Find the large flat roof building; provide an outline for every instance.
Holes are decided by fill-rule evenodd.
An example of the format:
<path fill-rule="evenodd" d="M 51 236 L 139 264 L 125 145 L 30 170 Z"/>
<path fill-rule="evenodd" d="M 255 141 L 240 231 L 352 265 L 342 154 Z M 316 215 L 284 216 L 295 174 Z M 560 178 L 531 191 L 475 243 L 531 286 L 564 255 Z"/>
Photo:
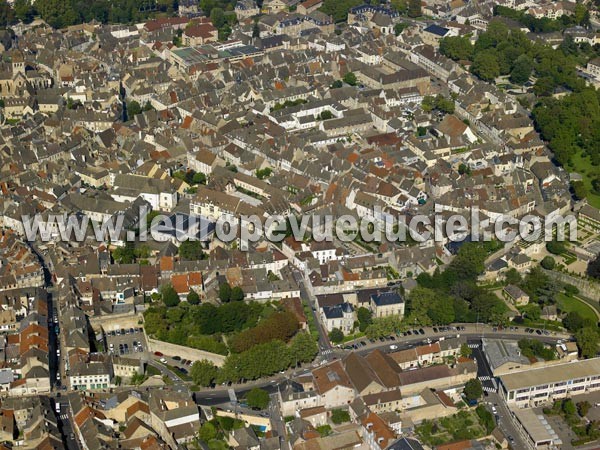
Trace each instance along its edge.
<path fill-rule="evenodd" d="M 542 405 L 557 399 L 593 391 L 600 390 L 600 358 L 587 359 L 589 360 L 576 361 L 535 369 L 521 371 L 500 376 L 500 391 L 510 406 L 527 407 Z"/>

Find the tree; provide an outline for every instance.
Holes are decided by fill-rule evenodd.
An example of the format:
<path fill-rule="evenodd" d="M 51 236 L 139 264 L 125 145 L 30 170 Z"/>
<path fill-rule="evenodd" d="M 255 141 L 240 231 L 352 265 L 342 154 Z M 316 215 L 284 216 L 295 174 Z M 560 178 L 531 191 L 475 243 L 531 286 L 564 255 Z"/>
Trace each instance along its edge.
<path fill-rule="evenodd" d="M 205 359 L 206 360 L 196 361 L 194 362 L 190 370 L 190 375 L 193 381 L 196 385 L 205 387 L 210 386 L 216 377 L 218 372 L 218 368 L 211 362 Z"/>
<path fill-rule="evenodd" d="M 399 22 L 394 25 L 394 32 L 396 36 L 399 36 L 402 32 L 405 29 L 410 25 L 408 24 L 403 22 Z"/>
<path fill-rule="evenodd" d="M 6 0 L 0 0 L 0 27 L 4 28 L 5 27 L 13 22 L 15 17 L 15 12 L 10 6 Z"/>
<path fill-rule="evenodd" d="M 583 182 L 584 181 L 572 181 L 571 184 L 571 189 L 576 200 L 580 200 L 585 199 L 588 194 L 587 188 Z"/>
<path fill-rule="evenodd" d="M 182 242 L 178 250 L 179 256 L 184 260 L 191 261 L 202 260 L 207 258 L 203 251 L 201 242 L 196 240 L 191 240 L 189 239 Z"/>
<path fill-rule="evenodd" d="M 77 15 L 73 8 L 71 1 L 57 0 L 36 0 L 35 4 L 35 8 L 42 18 L 51 26 L 55 28 L 62 28 L 77 23 Z"/>
<path fill-rule="evenodd" d="M 468 401 L 478 400 L 483 394 L 483 391 L 481 383 L 479 379 L 474 378 L 466 382 L 463 392 Z"/>
<path fill-rule="evenodd" d="M 168 307 L 173 307 L 177 306 L 180 302 L 179 296 L 171 284 L 166 284 L 161 287 L 161 295 L 163 303 Z"/>
<path fill-rule="evenodd" d="M 564 242 L 560 241 L 556 241 L 554 240 L 546 243 L 546 247 L 547 251 L 555 255 L 560 255 L 564 253 L 565 253 L 566 249 Z"/>
<path fill-rule="evenodd" d="M 350 422 L 350 416 L 348 411 L 341 409 L 333 409 L 331 412 L 331 419 L 334 424 L 338 425 L 346 422 Z"/>
<path fill-rule="evenodd" d="M 528 81 L 530 76 L 533 69 L 533 61 L 527 54 L 521 54 L 517 59 L 511 71 L 510 76 L 510 81 L 516 84 L 522 85 Z"/>
<path fill-rule="evenodd" d="M 586 272 L 589 276 L 593 278 L 600 279 L 600 255 L 593 260 L 588 263 L 588 266 Z"/>
<path fill-rule="evenodd" d="M 597 328 L 591 327 L 580 328 L 575 334 L 575 337 L 581 356 L 585 358 L 591 358 L 595 357 L 598 351 L 598 346 L 600 339 Z"/>
<path fill-rule="evenodd" d="M 519 284 L 522 280 L 522 278 L 518 271 L 514 268 L 510 268 L 505 274 L 505 280 L 507 284 L 511 284 L 515 285 Z"/>
<path fill-rule="evenodd" d="M 300 363 L 311 362 L 318 352 L 318 346 L 315 340 L 311 334 L 300 330 L 291 340 L 289 345 L 291 354 L 296 364 Z"/>
<path fill-rule="evenodd" d="M 129 117 L 133 117 L 133 116 L 141 113 L 142 111 L 142 107 L 137 101 L 133 100 L 128 102 L 127 103 L 127 112 Z"/>
<path fill-rule="evenodd" d="M 581 417 L 585 417 L 588 413 L 591 408 L 591 404 L 586 400 L 587 401 L 581 401 L 576 404 L 578 413 Z"/>
<path fill-rule="evenodd" d="M 577 412 L 576 406 L 575 405 L 572 399 L 568 398 L 562 402 L 561 408 L 563 412 L 566 416 L 574 416 Z"/>
<path fill-rule="evenodd" d="M 491 434 L 495 427 L 496 427 L 496 423 L 492 414 L 483 404 L 477 406 L 476 411 L 481 423 L 483 424 L 488 434 Z"/>
<path fill-rule="evenodd" d="M 452 36 L 444 38 L 440 41 L 440 53 L 456 61 L 461 60 L 469 60 L 472 58 L 474 49 L 468 36 Z"/>
<path fill-rule="evenodd" d="M 243 331 L 231 339 L 231 347 L 232 351 L 239 353 L 247 350 L 256 345 L 275 340 L 280 340 L 286 342 L 297 332 L 299 325 L 298 321 L 295 315 L 288 311 L 280 311 L 272 314 L 267 318 L 260 321 L 255 327 L 247 329 Z"/>
<path fill-rule="evenodd" d="M 255 21 L 253 26 L 253 30 L 252 37 L 255 38 L 259 38 L 260 36 L 260 28 L 257 21 Z"/>
<path fill-rule="evenodd" d="M 333 328 L 331 332 L 329 333 L 329 337 L 330 341 L 336 344 L 342 342 L 344 338 L 344 333 L 338 328 Z"/>
<path fill-rule="evenodd" d="M 263 169 L 257 169 L 256 172 L 256 177 L 261 180 L 263 180 L 271 176 L 272 172 L 272 169 L 269 167 L 267 167 Z"/>
<path fill-rule="evenodd" d="M 343 87 L 343 81 L 341 80 L 336 80 L 332 83 L 331 88 L 333 89 L 337 89 Z"/>
<path fill-rule="evenodd" d="M 192 180 L 193 184 L 206 184 L 207 180 L 206 174 L 198 172 L 193 175 Z"/>
<path fill-rule="evenodd" d="M 198 305 L 200 302 L 200 298 L 198 294 L 192 289 L 190 289 L 190 291 L 188 294 L 186 299 L 189 304 L 192 305 Z"/>
<path fill-rule="evenodd" d="M 463 343 L 461 346 L 460 351 L 460 355 L 463 357 L 468 358 L 470 357 L 472 353 L 472 349 L 469 347 L 467 343 Z"/>
<path fill-rule="evenodd" d="M 554 268 L 556 263 L 554 258 L 550 256 L 545 256 L 541 262 L 541 265 L 544 269 L 549 270 L 555 269 Z"/>
<path fill-rule="evenodd" d="M 412 18 L 420 17 L 422 15 L 421 4 L 421 0 L 409 0 L 408 2 L 408 6 L 407 15 Z"/>
<path fill-rule="evenodd" d="M 490 50 L 486 50 L 476 54 L 471 67 L 472 72 L 480 78 L 485 81 L 491 82 L 500 75 L 500 68 L 497 57 L 494 51 Z"/>
<path fill-rule="evenodd" d="M 14 9 L 15 15 L 17 19 L 26 23 L 32 23 L 35 13 L 33 6 L 29 0 L 15 0 L 13 7 Z"/>
<path fill-rule="evenodd" d="M 359 322 L 359 330 L 363 333 L 372 322 L 372 314 L 370 310 L 364 307 L 360 307 L 357 311 L 357 318 Z"/>
<path fill-rule="evenodd" d="M 231 299 L 232 290 L 230 285 L 228 284 L 230 283 L 224 282 L 226 283 L 222 283 L 219 287 L 219 291 L 218 296 L 221 302 L 229 302 Z"/>
<path fill-rule="evenodd" d="M 397 11 L 402 14 L 406 12 L 408 7 L 407 0 L 391 0 L 391 4 L 393 8 Z"/>
<path fill-rule="evenodd" d="M 270 397 L 267 391 L 258 388 L 254 388 L 248 392 L 246 396 L 246 402 L 251 408 L 263 410 L 267 407 L 270 401 Z"/>
<path fill-rule="evenodd" d="M 469 175 L 471 174 L 471 170 L 469 166 L 468 166 L 464 163 L 460 163 L 459 167 L 458 168 L 458 173 L 461 175 Z"/>
<path fill-rule="evenodd" d="M 215 426 L 210 422 L 203 423 L 198 432 L 198 436 L 203 442 L 207 443 L 217 437 L 217 430 Z"/>
<path fill-rule="evenodd" d="M 224 9 L 216 7 L 218 8 L 213 8 L 210 13 L 210 18 L 213 25 L 214 26 L 219 29 L 223 27 L 225 25 L 226 21 L 225 15 L 223 10 Z"/>
<path fill-rule="evenodd" d="M 231 290 L 231 294 L 230 298 L 232 302 L 238 302 L 244 300 L 244 293 L 241 287 L 237 286 Z"/>
<path fill-rule="evenodd" d="M 353 72 L 349 72 L 344 75 L 343 80 L 345 83 L 351 86 L 356 86 L 357 82 L 357 78 L 356 76 Z"/>
<path fill-rule="evenodd" d="M 333 118 L 334 116 L 332 112 L 328 110 L 325 110 L 321 112 L 320 116 L 320 120 L 328 120 Z"/>

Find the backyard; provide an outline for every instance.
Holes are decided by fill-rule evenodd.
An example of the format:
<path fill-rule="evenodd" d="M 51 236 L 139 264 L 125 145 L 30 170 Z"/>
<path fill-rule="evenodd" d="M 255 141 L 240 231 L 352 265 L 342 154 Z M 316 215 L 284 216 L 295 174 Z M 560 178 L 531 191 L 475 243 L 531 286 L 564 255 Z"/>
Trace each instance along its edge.
<path fill-rule="evenodd" d="M 435 446 L 460 440 L 471 439 L 477 439 L 485 436 L 488 434 L 485 427 L 480 422 L 479 417 L 475 411 L 463 410 L 454 415 L 432 421 L 426 420 L 420 425 L 415 430 L 422 442 L 432 446 Z"/>

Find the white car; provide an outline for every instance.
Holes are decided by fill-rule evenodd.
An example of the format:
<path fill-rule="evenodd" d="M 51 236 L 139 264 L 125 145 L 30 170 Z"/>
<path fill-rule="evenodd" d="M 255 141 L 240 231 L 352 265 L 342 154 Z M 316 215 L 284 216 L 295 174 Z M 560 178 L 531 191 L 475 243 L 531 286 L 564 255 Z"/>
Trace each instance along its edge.
<path fill-rule="evenodd" d="M 160 359 L 159 361 L 164 364 L 168 363 L 166 362 L 168 361 L 164 358 L 160 358 Z"/>
<path fill-rule="evenodd" d="M 388 347 L 392 350 L 394 350 L 398 349 L 398 346 L 393 344 Z"/>

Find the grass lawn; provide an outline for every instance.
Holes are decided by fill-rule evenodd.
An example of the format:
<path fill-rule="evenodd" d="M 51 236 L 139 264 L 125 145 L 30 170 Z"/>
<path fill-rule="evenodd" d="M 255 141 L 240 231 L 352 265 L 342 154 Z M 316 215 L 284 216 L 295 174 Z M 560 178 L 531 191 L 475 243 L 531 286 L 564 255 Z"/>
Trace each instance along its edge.
<path fill-rule="evenodd" d="M 600 178 L 600 167 L 594 166 L 591 163 L 589 157 L 585 157 L 580 153 L 578 153 L 572 157 L 570 163 L 567 167 L 567 170 L 578 173 L 582 176 L 585 185 L 588 192 L 587 198 L 589 204 L 596 208 L 600 208 L 600 195 L 594 194 L 592 191 L 592 187 L 591 183 L 593 179 Z"/>
<path fill-rule="evenodd" d="M 488 435 L 485 429 L 480 423 L 479 418 L 475 412 L 465 410 L 451 416 L 432 421 L 426 420 L 416 428 L 416 433 L 424 443 L 434 446 L 465 439 L 477 439 Z"/>
<path fill-rule="evenodd" d="M 579 313 L 583 318 L 588 318 L 595 322 L 598 320 L 595 311 L 588 305 L 575 297 L 570 297 L 563 293 L 559 293 L 556 298 L 557 300 L 557 306 L 563 311 L 568 312 L 575 311 Z"/>

